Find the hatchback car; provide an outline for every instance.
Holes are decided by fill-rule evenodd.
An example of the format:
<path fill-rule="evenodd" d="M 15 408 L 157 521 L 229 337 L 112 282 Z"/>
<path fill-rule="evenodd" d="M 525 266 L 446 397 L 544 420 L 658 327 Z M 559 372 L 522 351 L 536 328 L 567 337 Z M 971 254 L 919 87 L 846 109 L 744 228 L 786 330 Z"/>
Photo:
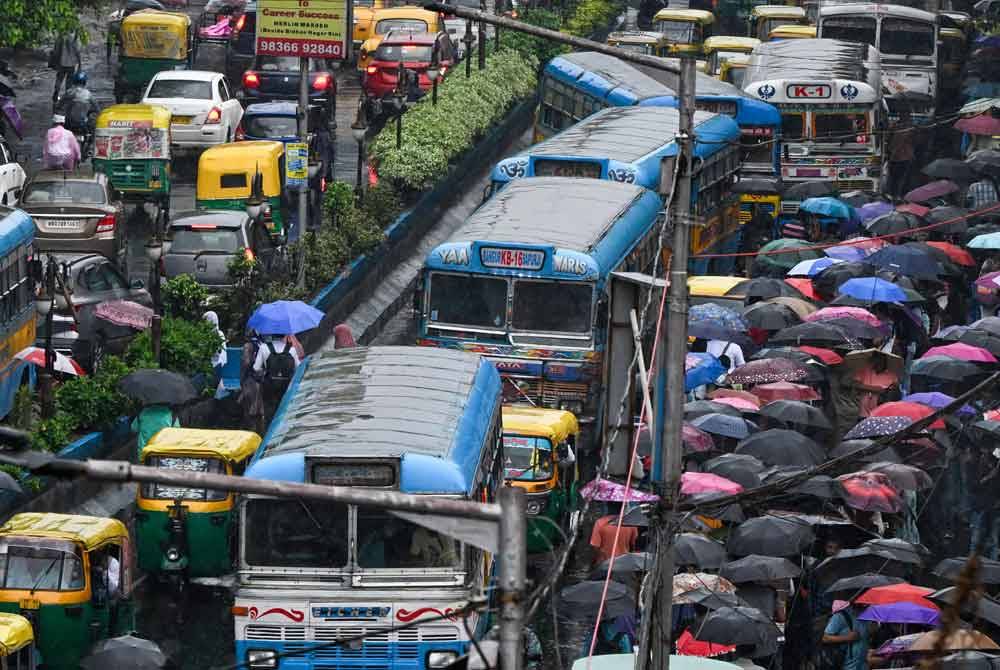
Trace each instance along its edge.
<path fill-rule="evenodd" d="M 151 307 L 152 301 L 148 292 L 139 280 L 129 285 L 124 276 L 109 259 L 97 254 L 67 255 L 55 254 L 60 266 L 60 273 L 70 293 L 71 305 L 57 297 L 56 308 L 53 312 L 53 346 L 56 350 L 71 356 L 86 369 L 92 370 L 105 354 L 120 354 L 138 333 L 134 328 L 116 325 L 97 316 L 96 307 L 103 302 L 115 300 L 127 300 Z M 45 319 L 39 315 L 36 332 L 36 344 L 43 347 L 46 338 Z"/>
<path fill-rule="evenodd" d="M 235 140 L 266 140 L 279 141 L 285 143 L 298 141 L 298 133 L 297 104 L 290 102 L 275 102 L 273 103 L 258 103 L 247 106 L 242 121 L 236 132 Z"/>
<path fill-rule="evenodd" d="M 95 173 L 89 169 L 79 169 L 73 172 L 53 171 L 41 171 L 32 176 L 26 183 L 18 206 L 33 217 L 36 229 L 35 248 L 41 251 L 52 252 L 97 253 L 115 261 L 124 272 L 126 256 L 126 237 L 124 207 L 122 201 L 103 173 Z"/>
<path fill-rule="evenodd" d="M 257 56 L 248 70 L 243 74 L 241 96 L 244 105 L 280 100 L 297 101 L 299 96 L 299 58 L 288 56 Z M 333 120 L 335 110 L 336 82 L 334 73 L 325 59 L 309 59 L 309 106 L 325 109 L 327 118 Z"/>
<path fill-rule="evenodd" d="M 243 107 L 232 94 L 226 78 L 219 72 L 188 70 L 175 71 L 167 70 L 156 74 L 149 84 L 141 102 L 165 107 L 171 111 L 171 145 L 181 149 L 198 149 L 232 141 L 243 114 Z"/>
<path fill-rule="evenodd" d="M 440 75 L 444 76 L 455 62 L 455 56 L 452 44 L 447 34 L 443 32 L 431 33 L 424 33 L 404 31 L 394 31 L 385 36 L 365 71 L 363 85 L 367 97 L 381 100 L 392 93 L 397 84 L 398 68 L 401 61 L 405 68 L 417 74 L 420 88 L 425 91 L 430 89 L 432 84 L 427 74 L 436 48 Z"/>
<path fill-rule="evenodd" d="M 168 253 L 163 256 L 164 273 L 168 279 L 183 274 L 189 274 L 200 284 L 210 289 L 219 289 L 230 285 L 228 263 L 246 248 L 252 250 L 251 221 L 245 212 L 229 211 L 198 210 L 179 213 L 174 216 L 169 227 L 172 242 Z"/>

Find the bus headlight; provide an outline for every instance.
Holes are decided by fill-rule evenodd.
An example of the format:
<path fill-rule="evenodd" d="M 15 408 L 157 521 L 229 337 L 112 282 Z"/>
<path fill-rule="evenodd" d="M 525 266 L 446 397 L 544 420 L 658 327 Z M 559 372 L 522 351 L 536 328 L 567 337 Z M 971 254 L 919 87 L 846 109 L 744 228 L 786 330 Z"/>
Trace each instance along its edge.
<path fill-rule="evenodd" d="M 443 668 L 455 662 L 458 657 L 458 653 L 455 651 L 432 651 L 427 654 L 426 664 L 427 668 Z"/>
<path fill-rule="evenodd" d="M 276 653 L 272 650 L 256 650 L 252 649 L 247 651 L 246 656 L 246 663 L 251 668 L 277 668 L 277 660 Z"/>

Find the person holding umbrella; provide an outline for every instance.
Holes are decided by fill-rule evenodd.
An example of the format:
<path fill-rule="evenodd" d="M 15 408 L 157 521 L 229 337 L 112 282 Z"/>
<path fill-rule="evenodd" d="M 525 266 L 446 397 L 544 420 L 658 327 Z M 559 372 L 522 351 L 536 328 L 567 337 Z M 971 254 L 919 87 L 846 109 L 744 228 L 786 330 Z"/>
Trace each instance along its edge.
<path fill-rule="evenodd" d="M 136 400 L 144 406 L 131 425 L 132 432 L 137 433 L 137 443 L 136 458 L 138 460 L 146 443 L 160 430 L 167 427 L 179 427 L 180 423 L 174 412 L 173 408 L 196 399 L 197 394 L 190 380 L 185 376 L 178 373 L 160 369 L 141 369 L 127 375 L 119 381 L 118 388 L 125 395 Z"/>
<path fill-rule="evenodd" d="M 841 600 L 833 602 L 832 610 L 833 614 L 828 622 L 821 641 L 822 645 L 819 665 L 821 669 L 838 670 L 867 670 L 869 666 L 868 656 L 870 631 L 867 623 L 858 619 L 858 615 L 863 607 Z"/>
<path fill-rule="evenodd" d="M 252 367 L 253 373 L 262 383 L 265 416 L 272 416 L 304 355 L 304 349 L 294 335 L 318 327 L 325 314 L 317 309 L 300 301 L 275 301 L 261 306 L 253 313 L 247 323 L 248 327 L 265 336 L 256 353 Z"/>

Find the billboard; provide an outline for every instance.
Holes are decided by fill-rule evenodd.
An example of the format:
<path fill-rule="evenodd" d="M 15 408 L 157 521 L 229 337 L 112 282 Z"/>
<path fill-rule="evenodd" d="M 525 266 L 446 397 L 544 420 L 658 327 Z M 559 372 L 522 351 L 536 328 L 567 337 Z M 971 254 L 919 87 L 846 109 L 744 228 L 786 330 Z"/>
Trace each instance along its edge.
<path fill-rule="evenodd" d="M 346 0 L 259 0 L 256 27 L 256 51 L 257 55 L 306 57 L 342 60 L 346 59 L 351 36 L 350 31 L 351 7 Z"/>

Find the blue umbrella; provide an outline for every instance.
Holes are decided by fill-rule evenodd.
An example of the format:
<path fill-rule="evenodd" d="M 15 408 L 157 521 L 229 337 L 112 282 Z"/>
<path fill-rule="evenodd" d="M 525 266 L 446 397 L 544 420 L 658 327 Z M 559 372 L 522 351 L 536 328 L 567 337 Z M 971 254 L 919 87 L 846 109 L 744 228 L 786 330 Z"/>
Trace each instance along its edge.
<path fill-rule="evenodd" d="M 261 334 L 285 335 L 298 333 L 314 328 L 319 325 L 324 316 L 323 312 L 301 301 L 287 301 L 282 300 L 262 305 L 252 314 L 247 324 L 249 328 Z"/>
<path fill-rule="evenodd" d="M 719 413 L 709 413 L 694 419 L 689 422 L 706 433 L 742 440 L 750 435 L 755 425 L 744 419 Z"/>
<path fill-rule="evenodd" d="M 939 265 L 936 259 L 929 253 L 919 248 L 907 246 L 891 245 L 881 249 L 868 257 L 867 261 L 879 268 L 916 278 L 934 280 L 938 278 L 939 270 Z"/>
<path fill-rule="evenodd" d="M 826 196 L 824 197 L 814 197 L 808 198 L 801 203 L 799 209 L 806 212 L 836 218 L 847 220 L 856 219 L 856 214 L 853 208 L 838 199 L 833 197 Z"/>
<path fill-rule="evenodd" d="M 717 358 L 707 353 L 687 353 L 685 363 L 685 391 L 689 391 L 700 386 L 715 382 L 721 376 L 727 372 Z"/>
<path fill-rule="evenodd" d="M 864 260 L 866 256 L 865 250 L 855 245 L 842 245 L 825 248 L 824 252 L 828 257 L 847 262 L 860 261 Z"/>
<path fill-rule="evenodd" d="M 886 202 L 879 201 L 877 202 L 867 203 L 858 209 L 859 220 L 864 223 L 895 210 L 893 204 Z"/>
<path fill-rule="evenodd" d="M 985 249 L 1000 249 L 1000 232 L 996 232 L 975 236 L 977 237 L 972 238 L 966 246 L 970 248 Z"/>
<path fill-rule="evenodd" d="M 842 260 L 829 257 L 801 261 L 788 271 L 787 276 L 806 276 L 811 277 L 817 275 L 823 270 L 832 265 L 843 262 Z"/>
<path fill-rule="evenodd" d="M 871 302 L 904 302 L 907 298 L 906 294 L 901 287 L 883 279 L 875 277 L 861 277 L 849 279 L 838 287 L 838 294 L 846 295 L 859 300 Z"/>
<path fill-rule="evenodd" d="M 747 324 L 740 313 L 712 302 L 693 306 L 689 309 L 688 320 L 688 332 L 690 336 L 708 339 L 728 340 L 748 330 Z"/>

